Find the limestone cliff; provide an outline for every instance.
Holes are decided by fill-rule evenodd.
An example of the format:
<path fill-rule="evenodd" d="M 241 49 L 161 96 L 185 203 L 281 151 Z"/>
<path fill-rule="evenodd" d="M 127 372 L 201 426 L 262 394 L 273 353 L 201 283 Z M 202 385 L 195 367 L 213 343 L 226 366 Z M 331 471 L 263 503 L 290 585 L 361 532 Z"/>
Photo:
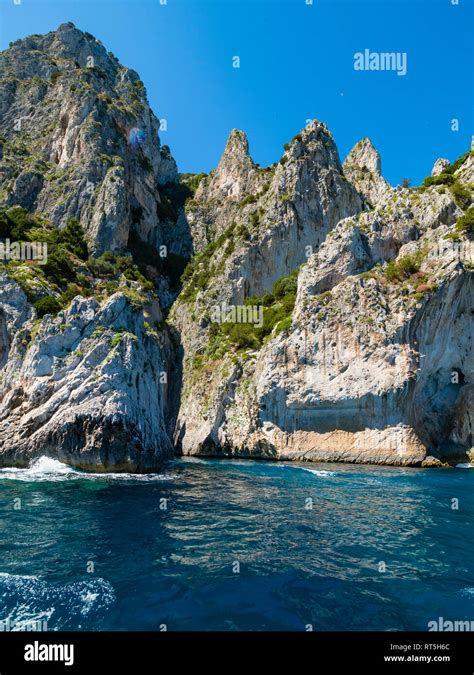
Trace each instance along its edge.
<path fill-rule="evenodd" d="M 2 397 L 0 409 L 0 464 L 26 466 L 33 456 L 44 454 L 79 467 L 96 471 L 116 470 L 143 471 L 158 467 L 165 457 L 172 455 L 172 447 L 167 433 L 165 420 L 170 347 L 165 334 L 159 335 L 148 327 L 141 312 L 134 309 L 125 294 L 117 293 L 105 302 L 76 297 L 67 310 L 60 312 L 57 317 L 45 316 L 40 325 L 32 323 L 32 313 L 25 296 L 15 283 L 0 277 L 2 310 L 0 324 L 13 341 L 7 347 L 8 358 L 1 372 L 0 391 Z"/>
<path fill-rule="evenodd" d="M 47 264 L 6 260 L 0 268 L 0 464 L 26 465 L 33 456 L 47 454 L 84 468 L 146 471 L 158 467 L 173 451 L 168 425 L 172 415 L 168 408 L 168 370 L 173 367 L 171 332 L 164 326 L 164 314 L 175 297 L 180 270 L 192 251 L 192 242 L 182 210 L 183 192 L 169 148 L 160 145 L 158 120 L 148 106 L 145 89 L 137 74 L 120 64 L 97 39 L 67 23 L 47 35 L 37 35 L 15 42 L 0 57 L 0 239 L 42 243 L 48 246 Z"/>
<path fill-rule="evenodd" d="M 472 161 L 470 153 L 421 189 L 391 188 L 380 174 L 380 156 L 367 138 L 355 147 L 344 164 L 344 173 L 363 198 L 365 210 L 339 174 L 336 156 L 329 172 L 325 152 L 310 154 L 303 145 L 317 133 L 327 142 L 327 132 L 315 123 L 303 131 L 297 143 L 302 155 L 277 170 L 285 185 L 310 155 L 300 190 L 289 191 L 288 208 L 297 221 L 290 226 L 296 239 L 284 239 L 284 214 L 271 203 L 278 189 L 269 190 L 266 203 L 258 195 L 255 204 L 265 222 L 264 234 L 256 227 L 250 240 L 241 241 L 239 227 L 250 227 L 241 213 L 240 222 L 198 256 L 183 291 L 172 311 L 172 319 L 180 332 L 184 350 L 184 379 L 175 441 L 182 453 L 327 461 L 348 461 L 411 465 L 453 463 L 474 457 L 472 435 L 473 360 L 472 345 L 472 186 L 465 179 Z M 216 324 L 212 308 L 242 303 L 263 309 L 263 326 Z M 338 216 L 324 227 L 324 216 L 305 208 L 307 194 L 319 205 Z M 267 254 L 274 264 L 260 279 L 260 270 Z M 247 262 L 255 241 L 258 253 L 253 264 Z M 222 224 L 223 214 L 217 206 L 213 221 Z M 358 213 L 344 217 L 355 207 Z M 214 196 L 206 192 L 206 202 Z"/>
<path fill-rule="evenodd" d="M 168 242 L 170 225 L 162 215 L 160 192 L 156 186 L 177 179 L 176 165 L 166 146 L 160 147 L 159 122 L 149 107 L 144 86 L 136 73 L 126 68 L 91 35 L 80 31 L 70 23 L 61 25 L 54 33 L 32 36 L 16 42 L 0 56 L 0 123 L 3 151 L 1 178 L 2 197 L 8 206 L 18 205 L 42 214 L 56 226 L 64 226 L 70 218 L 76 217 L 83 223 L 93 249 L 98 252 L 123 250 L 133 227 L 146 242 L 159 246 Z"/>
<path fill-rule="evenodd" d="M 443 465 L 474 459 L 472 319 L 473 151 L 451 164 L 441 159 L 420 188 L 393 187 L 383 178 L 380 155 L 368 138 L 358 142 L 342 165 L 333 137 L 325 125 L 315 120 L 285 145 L 281 160 L 264 169 L 253 161 L 244 132 L 232 130 L 217 168 L 208 175 L 179 175 L 169 149 L 160 145 L 158 120 L 148 106 L 143 84 L 93 37 L 66 23 L 55 32 L 18 41 L 0 56 L 0 239 L 48 244 L 47 263 L 0 261 L 0 464 L 23 466 L 42 453 L 90 470 L 152 471 L 174 453 L 411 465 Z"/>

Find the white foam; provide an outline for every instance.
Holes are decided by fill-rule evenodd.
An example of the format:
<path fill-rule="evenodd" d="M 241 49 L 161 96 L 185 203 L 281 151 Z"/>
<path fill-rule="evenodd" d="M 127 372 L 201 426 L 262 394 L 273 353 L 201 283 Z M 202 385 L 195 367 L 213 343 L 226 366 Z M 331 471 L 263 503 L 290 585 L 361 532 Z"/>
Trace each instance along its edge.
<path fill-rule="evenodd" d="M 11 480 L 27 482 L 55 482 L 69 480 L 94 480 L 148 482 L 172 480 L 176 478 L 176 475 L 170 474 L 158 474 L 154 473 L 146 474 L 122 473 L 91 473 L 77 470 L 55 459 L 44 456 L 42 456 L 31 463 L 30 467 L 25 469 L 15 468 L 6 468 L 0 469 L 0 480 Z"/>
<path fill-rule="evenodd" d="M 58 474 L 67 474 L 73 472 L 73 468 L 54 459 L 44 456 L 42 456 L 31 464 L 29 470 L 31 474 L 51 474 L 49 473 Z"/>
<path fill-rule="evenodd" d="M 325 470 L 318 470 L 301 467 L 302 469 L 303 470 L 311 473 L 319 477 L 328 477 L 337 476 L 336 472 Z"/>
<path fill-rule="evenodd" d="M 83 602 L 83 606 L 80 612 L 84 615 L 87 615 L 93 608 L 95 603 L 99 597 L 99 593 L 94 593 L 90 591 L 87 591 L 81 595 L 81 599 Z"/>
<path fill-rule="evenodd" d="M 80 616 L 92 618 L 96 615 L 100 615 L 114 603 L 116 598 L 114 590 L 109 582 L 101 578 L 96 578 L 85 581 L 77 581 L 64 584 L 52 584 L 33 576 L 0 573 L 0 610 L 3 624 L 9 626 L 3 630 L 20 631 L 34 623 L 41 622 L 46 622 L 49 630 L 59 630 L 63 628 L 67 628 L 71 621 L 77 620 Z"/>
<path fill-rule="evenodd" d="M 457 464 L 455 468 L 466 469 L 472 469 L 474 468 L 474 464 L 466 463 L 460 463 L 462 464 Z"/>
<path fill-rule="evenodd" d="M 275 464 L 275 467 L 281 469 L 302 470 L 313 474 L 319 477 L 330 477 L 337 476 L 337 473 L 332 471 L 327 470 L 313 469 L 297 465 L 279 464 Z"/>

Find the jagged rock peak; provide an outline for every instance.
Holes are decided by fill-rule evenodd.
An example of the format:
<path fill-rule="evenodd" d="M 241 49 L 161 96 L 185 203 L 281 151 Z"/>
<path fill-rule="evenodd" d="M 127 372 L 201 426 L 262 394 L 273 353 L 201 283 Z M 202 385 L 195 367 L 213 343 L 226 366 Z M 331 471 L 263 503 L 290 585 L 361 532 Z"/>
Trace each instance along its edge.
<path fill-rule="evenodd" d="M 441 174 L 450 164 L 449 160 L 444 158 L 441 158 L 437 159 L 433 167 L 431 174 L 433 176 L 437 176 Z"/>
<path fill-rule="evenodd" d="M 315 138 L 321 139 L 324 136 L 334 142 L 333 136 L 330 131 L 324 123 L 314 118 L 307 126 L 302 129 L 301 134 L 302 140 L 307 142 Z M 298 140 L 298 135 L 292 141 Z"/>
<path fill-rule="evenodd" d="M 311 158 L 311 162 L 315 162 L 325 167 L 334 169 L 342 174 L 342 166 L 336 145 L 330 132 L 324 123 L 314 119 L 293 138 L 289 143 L 284 146 L 287 159 Z"/>
<path fill-rule="evenodd" d="M 373 207 L 379 202 L 383 200 L 391 193 L 392 189 L 383 177 L 381 173 L 381 161 L 380 154 L 369 138 L 364 138 L 355 145 L 348 155 L 343 165 L 344 173 L 346 177 L 364 198 L 366 202 L 369 206 Z"/>
<path fill-rule="evenodd" d="M 108 52 L 99 40 L 89 33 L 81 31 L 71 22 L 60 25 L 57 30 L 44 35 L 34 35 L 18 40 L 11 44 L 10 48 L 1 54 L 2 70 L 10 70 L 21 79 L 26 79 L 34 76 L 48 78 L 59 69 L 66 69 L 70 67 L 82 68 L 95 66 L 102 69 L 108 78 L 115 79 L 121 68 L 119 61 L 112 53 Z M 131 80 L 135 81 L 139 79 L 138 74 L 134 71 L 125 69 Z M 45 60 L 44 56 L 50 57 Z"/>
<path fill-rule="evenodd" d="M 16 42 L 0 55 L 0 127 L 6 142 L 3 147 L 4 169 L 0 178 L 0 189 L 6 206 L 20 206 L 41 214 L 57 226 L 64 226 L 70 218 L 77 218 L 85 229 L 93 251 L 99 253 L 105 250 L 120 251 L 126 247 L 132 225 L 141 238 L 157 246 L 163 243 L 167 230 L 163 209 L 159 210 L 160 197 L 157 186 L 177 179 L 177 168 L 169 150 L 161 146 L 158 120 L 150 108 L 143 83 L 136 72 L 125 67 L 93 36 L 76 28 L 71 22 L 45 35 L 34 35 Z M 28 161 L 18 152 L 27 153 Z"/>
<path fill-rule="evenodd" d="M 230 154 L 234 157 L 237 153 L 245 157 L 250 157 L 248 140 L 247 136 L 245 132 L 237 129 L 233 129 L 230 133 L 226 144 L 223 157 Z"/>
<path fill-rule="evenodd" d="M 217 168 L 216 173 L 227 172 L 231 167 L 239 170 L 253 170 L 255 166 L 249 152 L 249 145 L 247 135 L 242 131 L 237 129 L 233 129 L 228 138 L 224 151 Z"/>
<path fill-rule="evenodd" d="M 225 147 L 224 152 L 215 171 L 211 173 L 209 185 L 202 185 L 202 189 L 198 191 L 196 198 L 204 197 L 204 191 L 211 197 L 218 199 L 222 198 L 239 199 L 247 192 L 252 189 L 256 167 L 250 155 L 248 140 L 245 133 L 237 129 L 233 129 L 230 134 Z"/>
<path fill-rule="evenodd" d="M 372 175 L 381 176 L 381 159 L 378 151 L 369 138 L 364 138 L 357 143 L 352 149 L 348 155 L 344 163 L 344 171 L 346 172 L 355 169 L 368 170 Z"/>

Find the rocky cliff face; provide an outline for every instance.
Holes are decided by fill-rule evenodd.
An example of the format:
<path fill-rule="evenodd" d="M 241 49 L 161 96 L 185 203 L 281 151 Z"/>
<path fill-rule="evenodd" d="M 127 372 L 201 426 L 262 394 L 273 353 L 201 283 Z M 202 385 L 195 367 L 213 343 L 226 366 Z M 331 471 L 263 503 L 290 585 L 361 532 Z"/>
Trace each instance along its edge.
<path fill-rule="evenodd" d="M 473 384 L 472 317 L 473 160 L 471 151 L 453 165 L 440 159 L 422 188 L 392 188 L 382 176 L 380 156 L 368 138 L 356 145 L 342 166 L 332 135 L 322 122 L 314 121 L 291 140 L 278 163 L 263 169 L 253 162 L 244 132 L 232 130 L 218 167 L 208 175 L 179 177 L 169 149 L 160 146 L 158 121 L 149 108 L 139 76 L 120 65 L 95 38 L 66 23 L 53 33 L 20 41 L 0 55 L 1 79 L 0 237 L 48 242 L 48 264 L 0 263 L 0 464 L 24 465 L 41 453 L 90 470 L 152 470 L 175 451 L 190 454 L 417 465 L 437 465 L 474 459 L 472 435 Z M 194 251 L 179 289 L 180 265 Z"/>
<path fill-rule="evenodd" d="M 159 122 L 147 104 L 145 87 L 135 72 L 124 67 L 91 35 L 77 30 L 73 24 L 63 24 L 57 31 L 20 40 L 0 55 L 0 124 L 3 148 L 2 175 L 2 196 L 8 206 L 19 205 L 42 214 L 56 226 L 62 227 L 73 216 L 83 223 L 94 251 L 122 251 L 133 227 L 146 242 L 159 246 L 168 242 L 170 225 L 160 214 L 160 193 L 156 186 L 177 179 L 176 166 L 166 147 L 160 147 Z"/>
<path fill-rule="evenodd" d="M 272 203 L 263 238 L 258 230 L 249 241 L 241 242 L 238 226 L 209 251 L 205 249 L 171 314 L 184 345 L 184 382 L 175 440 L 182 453 L 331 461 L 347 461 L 415 465 L 463 461 L 472 456 L 472 414 L 468 412 L 473 393 L 472 314 L 472 208 L 472 186 L 467 178 L 472 160 L 470 153 L 437 183 L 418 189 L 392 189 L 381 176 L 379 154 L 367 139 L 356 145 L 344 164 L 345 184 L 332 151 L 310 154 L 303 145 L 316 135 L 327 140 L 326 130 L 313 123 L 284 155 L 290 157 L 297 146 L 296 166 L 284 163 L 277 172 L 286 185 L 307 160 L 306 183 L 288 193 L 288 210 L 296 216 L 291 231 L 300 231 L 302 243 L 313 242 L 307 249 L 282 238 L 281 214 Z M 263 326 L 216 324 L 214 308 L 245 303 L 263 309 Z M 325 226 L 319 210 L 305 211 L 305 196 L 317 190 L 313 202 L 338 215 Z M 269 249 L 275 273 L 265 271 L 261 283 L 253 281 Z M 248 266 L 249 251 L 256 241 L 259 262 Z M 201 266 L 211 271 L 210 278 L 202 275 Z M 297 249 L 302 257 L 287 257 Z M 215 220 L 226 218 L 218 209 Z M 266 242 L 276 241 L 273 251 Z M 292 275 L 284 277 L 306 260 Z"/>
<path fill-rule="evenodd" d="M 171 415 L 167 408 L 169 369 L 173 361 L 170 333 L 164 326 L 164 312 L 176 295 L 170 265 L 191 254 L 192 243 L 181 206 L 176 165 L 168 149 L 159 143 L 159 122 L 147 104 L 145 88 L 136 73 L 122 66 L 94 37 L 66 23 L 55 32 L 18 41 L 0 55 L 0 238 L 47 242 L 49 259 L 45 266 L 8 261 L 0 272 L 0 463 L 24 465 L 33 457 L 44 453 L 87 469 L 151 470 L 173 453 L 168 426 Z"/>
<path fill-rule="evenodd" d="M 0 277 L 2 320 L 11 339 L 8 349 L 8 358 L 2 370 L 0 420 L 0 458 L 2 464 L 26 466 L 33 456 L 44 454 L 79 467 L 96 471 L 117 470 L 145 471 L 159 466 L 165 456 L 172 456 L 172 447 L 167 433 L 165 420 L 168 374 L 171 350 L 165 334 L 160 336 L 146 325 L 142 312 L 134 309 L 124 294 L 118 293 L 105 302 L 76 297 L 67 310 L 60 312 L 57 317 L 46 316 L 40 325 L 32 323 L 33 314 L 25 296 L 15 283 Z"/>
<path fill-rule="evenodd" d="M 186 203 L 186 212 L 196 250 L 202 250 L 206 243 L 235 240 L 235 246 L 227 248 L 219 262 L 223 266 L 229 301 L 242 302 L 246 297 L 265 293 L 283 275 L 289 273 L 306 260 L 308 250 L 316 250 L 328 233 L 341 219 L 353 215 L 362 209 L 362 201 L 356 190 L 345 178 L 333 138 L 325 126 L 314 121 L 289 143 L 281 160 L 273 166 L 258 170 L 249 156 L 247 139 L 243 133 L 234 130 L 231 134 L 219 167 L 208 177 L 203 178 L 193 200 Z M 210 287 L 222 287 L 222 281 L 217 274 L 211 274 Z M 212 295 L 212 288 L 208 288 L 207 295 Z"/>

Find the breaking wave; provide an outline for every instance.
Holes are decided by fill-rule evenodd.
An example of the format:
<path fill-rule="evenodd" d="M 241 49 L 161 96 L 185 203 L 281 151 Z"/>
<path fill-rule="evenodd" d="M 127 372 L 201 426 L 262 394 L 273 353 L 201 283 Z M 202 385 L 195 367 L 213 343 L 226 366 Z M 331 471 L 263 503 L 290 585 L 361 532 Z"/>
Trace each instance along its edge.
<path fill-rule="evenodd" d="M 0 469 L 0 480 L 11 480 L 27 482 L 54 482 L 72 480 L 84 480 L 121 481 L 148 482 L 171 480 L 176 478 L 174 474 L 160 473 L 141 474 L 127 473 L 91 473 L 75 469 L 57 460 L 44 456 L 36 460 L 27 468 L 6 468 Z"/>
<path fill-rule="evenodd" d="M 309 472 L 319 477 L 332 477 L 337 475 L 336 472 L 325 470 L 318 470 L 306 468 L 304 468 L 302 466 L 302 470 Z"/>

